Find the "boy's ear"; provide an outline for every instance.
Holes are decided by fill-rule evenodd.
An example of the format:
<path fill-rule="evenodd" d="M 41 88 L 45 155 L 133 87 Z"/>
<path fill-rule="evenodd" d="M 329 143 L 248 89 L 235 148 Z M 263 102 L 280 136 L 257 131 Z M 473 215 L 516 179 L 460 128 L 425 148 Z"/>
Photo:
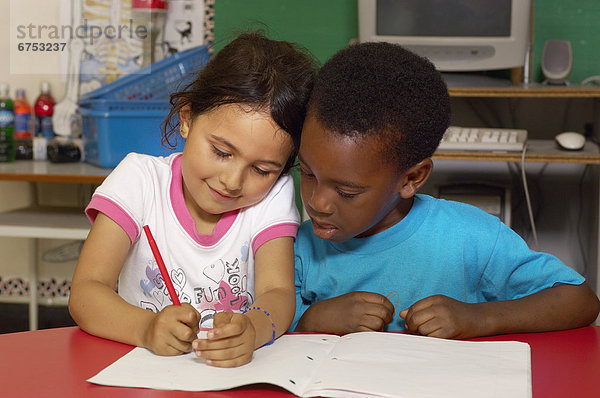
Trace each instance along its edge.
<path fill-rule="evenodd" d="M 413 166 L 404 172 L 401 177 L 399 183 L 398 191 L 403 198 L 407 199 L 413 197 L 421 187 L 425 184 L 431 173 L 433 166 L 432 158 L 427 158 Z"/>
<path fill-rule="evenodd" d="M 191 115 L 190 106 L 186 104 L 179 112 L 180 134 L 185 139 L 187 139 L 191 125 Z"/>

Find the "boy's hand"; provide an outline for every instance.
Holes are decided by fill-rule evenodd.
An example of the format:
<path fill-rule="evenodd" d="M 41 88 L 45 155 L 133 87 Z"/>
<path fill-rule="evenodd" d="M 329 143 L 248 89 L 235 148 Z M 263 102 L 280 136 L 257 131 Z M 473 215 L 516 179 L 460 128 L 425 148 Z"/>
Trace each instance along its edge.
<path fill-rule="evenodd" d="M 343 335 L 349 333 L 363 331 L 380 331 L 392 320 L 394 313 L 394 307 L 388 299 L 380 294 L 368 292 L 352 292 L 336 297 L 320 301 L 312 304 L 299 321 L 296 331 L 319 332 Z"/>
<path fill-rule="evenodd" d="M 218 367 L 234 367 L 242 365 L 251 361 L 254 347 L 256 332 L 254 327 L 247 316 L 241 314 L 225 312 L 216 313 L 213 323 L 214 328 L 207 333 L 207 339 L 196 339 L 193 343 L 193 348 L 197 356 L 205 358 L 207 364 Z"/>
<path fill-rule="evenodd" d="M 418 301 L 408 308 L 400 312 L 400 316 L 405 319 L 406 327 L 408 331 L 422 335 L 434 337 L 455 339 L 462 338 L 468 338 L 482 335 L 481 328 L 485 326 L 485 320 L 481 313 L 477 304 L 471 304 L 462 302 L 443 295 L 434 295 Z"/>
<path fill-rule="evenodd" d="M 199 328 L 200 314 L 189 303 L 185 303 L 180 306 L 170 305 L 164 308 L 157 314 L 154 317 L 147 328 L 144 335 L 145 347 L 149 349 L 158 355 L 177 355 L 192 351 L 192 341 L 196 338 Z"/>

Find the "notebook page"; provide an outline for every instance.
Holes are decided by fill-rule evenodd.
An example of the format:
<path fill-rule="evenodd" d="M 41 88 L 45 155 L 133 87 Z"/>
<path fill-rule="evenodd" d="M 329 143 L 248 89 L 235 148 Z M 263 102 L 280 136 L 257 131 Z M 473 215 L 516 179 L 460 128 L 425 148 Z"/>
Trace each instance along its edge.
<path fill-rule="evenodd" d="M 218 368 L 207 365 L 193 353 L 177 356 L 158 356 L 143 348 L 135 348 L 87 381 L 103 385 L 171 390 L 198 391 L 222 390 L 255 383 L 268 383 L 280 386 L 299 396 L 318 368 L 317 364 L 325 360 L 339 337 L 328 335 L 307 334 L 305 335 L 285 335 L 276 340 L 272 345 L 263 347 L 254 352 L 253 359 L 250 363 L 236 368 Z"/>
<path fill-rule="evenodd" d="M 349 397 L 353 396 L 414 397 L 468 397 L 531 398 L 531 379 L 530 348 L 528 344 L 517 342 L 472 342 L 440 339 L 404 334 L 364 332 L 344 336 L 331 352 L 305 396 Z"/>

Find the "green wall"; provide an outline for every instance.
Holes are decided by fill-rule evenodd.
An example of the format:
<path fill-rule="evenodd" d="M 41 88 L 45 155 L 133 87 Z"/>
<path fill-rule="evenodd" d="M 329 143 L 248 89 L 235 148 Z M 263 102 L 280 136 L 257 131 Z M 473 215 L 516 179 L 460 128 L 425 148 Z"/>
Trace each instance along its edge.
<path fill-rule="evenodd" d="M 540 62 L 545 40 L 570 40 L 573 52 L 573 69 L 569 81 L 577 83 L 592 75 L 600 75 L 600 1 L 596 0 L 535 0 L 535 7 L 534 54 L 535 58 L 534 67 L 534 80 L 539 81 L 543 79 L 540 66 Z"/>
<path fill-rule="evenodd" d="M 297 42 L 305 46 L 323 63 L 334 53 L 347 45 L 350 40 L 358 36 L 356 0 L 215 0 L 214 32 L 215 36 L 215 50 L 219 49 L 234 35 L 236 30 L 260 26 L 256 21 L 260 21 L 266 25 L 268 34 L 272 38 Z M 540 67 L 540 61 L 545 40 L 570 39 L 573 49 L 573 70 L 570 77 L 571 82 L 579 82 L 588 76 L 600 74 L 600 0 L 535 0 L 535 34 L 533 80 L 540 82 L 543 78 Z"/>
<path fill-rule="evenodd" d="M 264 22 L 269 37 L 280 40 L 286 40 L 296 42 L 306 47 L 322 62 L 326 60 L 338 50 L 347 46 L 350 40 L 358 36 L 357 2 L 353 0 L 215 0 L 214 31 L 215 41 L 214 46 L 215 50 L 219 49 L 231 39 L 235 32 L 246 28 L 261 27 L 256 21 Z"/>

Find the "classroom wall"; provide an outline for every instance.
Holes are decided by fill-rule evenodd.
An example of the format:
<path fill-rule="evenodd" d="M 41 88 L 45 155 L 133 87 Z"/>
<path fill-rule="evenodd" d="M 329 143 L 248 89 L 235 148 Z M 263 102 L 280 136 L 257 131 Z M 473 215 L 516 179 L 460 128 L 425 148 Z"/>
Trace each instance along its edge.
<path fill-rule="evenodd" d="M 278 39 L 295 41 L 307 47 L 322 62 L 329 58 L 332 54 L 358 36 L 356 0 L 217 0 L 215 4 L 215 49 L 219 49 L 230 39 L 232 32 L 238 29 L 251 26 L 253 22 L 261 21 L 268 26 L 272 37 Z M 596 0 L 535 0 L 534 46 L 533 81 L 543 81 L 540 61 L 545 40 L 570 40 L 573 48 L 573 68 L 570 78 L 571 82 L 579 82 L 589 76 L 600 74 L 600 59 L 597 55 L 600 48 L 600 2 Z"/>
<path fill-rule="evenodd" d="M 570 40 L 573 53 L 573 69 L 569 80 L 573 82 L 580 82 L 589 76 L 600 75 L 600 59 L 599 55 L 600 45 L 600 2 L 596 0 L 535 0 L 534 59 L 534 81 L 543 81 L 543 76 L 541 70 L 540 62 L 545 42 L 549 40 Z"/>
<path fill-rule="evenodd" d="M 50 66 L 46 74 L 22 74 L 10 71 L 10 64 L 11 44 L 9 39 L 11 34 L 10 25 L 11 21 L 10 16 L 10 6 L 11 2 L 19 0 L 0 0 L 0 34 L 2 38 L 0 41 L 0 54 L 2 54 L 0 65 L 0 82 L 7 82 L 10 86 L 11 97 L 14 98 L 15 90 L 19 88 L 25 89 L 27 97 L 30 103 L 34 101 L 40 91 L 41 81 L 49 81 L 52 94 L 57 101 L 64 96 L 65 81 L 59 70 Z M 57 25 L 59 20 L 58 11 L 55 6 L 57 1 L 45 2 L 47 1 L 40 1 L 36 3 L 36 8 L 28 10 L 28 15 L 18 17 L 18 21 L 26 21 L 38 15 L 52 15 L 56 17 Z"/>
<path fill-rule="evenodd" d="M 259 26 L 258 20 L 268 27 L 268 35 L 276 39 L 294 41 L 306 46 L 322 63 L 358 36 L 357 0 L 252 0 L 217 0 L 215 4 L 215 51 L 227 43 L 235 32 L 248 27 Z M 587 222 L 597 209 L 592 173 L 587 172 L 579 165 L 530 165 L 530 182 L 537 219 L 540 249 L 554 254 L 579 271 L 585 273 L 590 269 L 592 247 L 596 245 L 593 223 Z M 564 130 L 584 131 L 585 125 L 595 122 L 592 101 L 577 99 L 488 99 L 452 98 L 452 124 L 469 126 L 519 127 L 528 129 L 530 138 L 547 139 Z M 545 40 L 570 40 L 573 48 L 573 68 L 570 79 L 575 84 L 589 76 L 600 74 L 600 3 L 596 0 L 535 0 L 533 81 L 541 82 L 543 78 L 540 61 Z M 424 191 L 433 194 L 436 185 L 450 181 L 479 180 L 491 179 L 496 182 L 513 184 L 505 163 L 478 164 L 479 173 L 474 173 L 471 163 L 436 162 L 434 174 Z M 521 221 L 517 226 L 533 248 L 533 242 L 528 231 L 526 213 L 520 213 Z M 569 202 L 568 210 L 562 205 Z"/>
<path fill-rule="evenodd" d="M 266 26 L 268 35 L 275 39 L 292 41 L 307 47 L 322 63 L 338 50 L 348 45 L 350 40 L 357 37 L 358 31 L 357 1 L 353 0 L 254 0 L 250 1 L 242 0 L 217 0 L 215 4 L 214 29 L 215 41 L 214 46 L 217 51 L 231 39 L 232 34 L 239 30 L 262 26 L 256 22 L 261 22 Z"/>
<path fill-rule="evenodd" d="M 14 98 L 16 89 L 25 89 L 28 100 L 31 104 L 39 94 L 41 81 L 48 81 L 55 100 L 59 101 L 64 95 L 64 81 L 58 70 L 49 69 L 47 74 L 28 74 L 10 73 L 10 15 L 10 5 L 13 0 L 0 0 L 0 34 L 3 39 L 0 40 L 0 82 L 5 82 L 9 84 L 11 97 Z M 0 278 L 7 279 L 19 277 L 26 277 L 29 258 L 29 247 L 26 239 L 18 238 L 0 238 Z M 32 202 L 32 186 L 25 182 L 0 181 L 0 212 L 27 206 Z M 38 193 L 44 204 L 61 206 L 77 204 L 77 187 L 73 184 L 37 184 Z M 74 262 L 48 264 L 43 262 L 40 269 L 40 280 L 46 280 L 56 276 L 60 280 L 72 275 Z M 19 20 L 25 20 L 36 15 L 55 15 L 58 24 L 58 11 L 55 6 L 55 2 L 38 1 L 35 9 L 30 9 L 26 16 L 18 15 Z M 55 240 L 40 241 L 40 252 L 42 253 L 69 242 Z"/>

